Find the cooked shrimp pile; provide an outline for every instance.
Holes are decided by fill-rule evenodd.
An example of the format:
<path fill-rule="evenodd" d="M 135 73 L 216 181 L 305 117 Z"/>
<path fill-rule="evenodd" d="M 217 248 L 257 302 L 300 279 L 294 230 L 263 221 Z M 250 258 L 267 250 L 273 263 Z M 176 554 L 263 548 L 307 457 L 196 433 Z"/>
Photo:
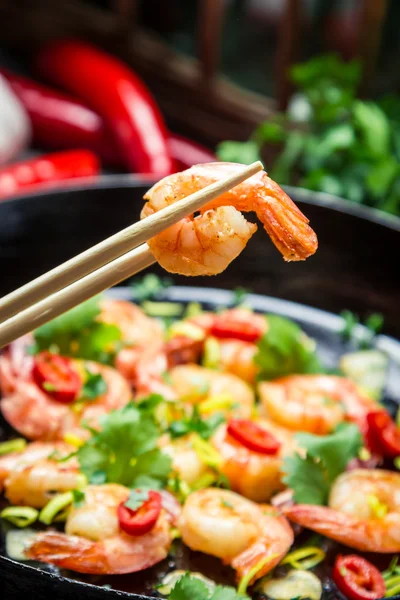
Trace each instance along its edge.
<path fill-rule="evenodd" d="M 248 179 L 203 208 L 197 217 L 187 217 L 150 240 L 149 245 L 151 252 L 162 267 L 168 271 L 189 276 L 206 275 L 214 275 L 222 272 L 242 251 L 257 228 L 253 223 L 247 222 L 241 213 L 251 211 L 255 212 L 271 239 L 286 261 L 304 260 L 316 252 L 318 244 L 316 235 L 308 224 L 308 220 L 279 186 L 267 176 L 266 172 L 261 172 Z M 144 218 L 181 199 L 211 184 L 221 180 L 241 169 L 243 165 L 231 163 L 210 163 L 195 166 L 183 172 L 168 176 L 151 188 L 145 197 L 146 203 L 140 216 Z"/>
<path fill-rule="evenodd" d="M 210 312 L 197 303 L 164 302 L 152 295 L 160 292 L 160 280 L 135 283 L 138 304 L 98 297 L 8 346 L 0 357 L 1 413 L 11 427 L 9 440 L 0 443 L 0 484 L 4 507 L 0 515 L 9 530 L 30 527 L 23 557 L 82 574 L 119 575 L 143 571 L 160 564 L 151 574 L 161 578 L 158 593 L 164 595 L 182 575 L 182 557 L 189 556 L 195 565 L 218 564 L 240 594 L 265 594 L 268 598 L 288 600 L 295 596 L 320 600 L 325 576 L 331 569 L 333 585 L 352 600 L 377 600 L 396 586 L 399 571 L 395 563 L 382 575 L 374 565 L 374 554 L 384 555 L 378 563 L 400 552 L 400 475 L 394 468 L 400 456 L 400 430 L 381 402 L 370 365 L 387 364 L 377 350 L 348 353 L 339 374 L 329 374 L 318 358 L 315 343 L 293 322 L 277 315 L 255 314 L 244 297 L 238 306 Z M 239 212 L 253 209 L 287 261 L 304 259 L 316 250 L 316 239 L 305 218 L 282 191 L 263 172 L 204 208 L 198 217 L 186 219 L 149 242 L 153 254 L 167 269 L 193 275 L 218 273 L 240 252 L 255 229 Z M 231 173 L 237 165 L 219 164 L 196 167 L 163 180 L 148 192 L 143 217 Z M 344 555 L 330 565 L 339 544 Z M 208 590 L 218 583 L 202 577 Z M 323 545 L 315 533 L 327 537 Z"/>

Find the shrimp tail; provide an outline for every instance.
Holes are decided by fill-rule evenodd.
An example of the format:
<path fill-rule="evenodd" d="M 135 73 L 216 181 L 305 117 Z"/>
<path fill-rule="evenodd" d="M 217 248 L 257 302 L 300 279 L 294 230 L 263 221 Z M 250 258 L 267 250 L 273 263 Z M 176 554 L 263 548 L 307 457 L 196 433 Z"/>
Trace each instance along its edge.
<path fill-rule="evenodd" d="M 101 574 L 106 574 L 115 572 L 110 565 L 106 555 L 102 553 L 100 544 L 83 538 L 78 536 L 70 536 L 65 534 L 50 531 L 38 534 L 31 545 L 25 552 L 26 556 L 30 559 L 54 564 L 62 568 L 71 570 L 82 573 Z"/>
<path fill-rule="evenodd" d="M 285 516 L 291 521 L 314 531 L 352 548 L 365 552 L 396 553 L 400 550 L 399 542 L 390 542 L 388 538 L 387 532 L 383 532 L 378 521 L 368 521 L 355 518 L 348 514 L 337 511 L 328 507 L 303 504 L 290 506 L 283 509 Z"/>
<path fill-rule="evenodd" d="M 273 243 L 283 256 L 285 261 L 297 261 L 304 260 L 315 253 L 318 247 L 318 240 L 316 234 L 309 225 L 309 221 L 284 191 L 272 180 L 265 174 L 263 174 L 263 182 L 265 187 L 263 193 L 263 197 L 266 193 L 268 201 L 262 203 L 257 213 Z"/>
<path fill-rule="evenodd" d="M 271 524 L 271 532 L 275 531 L 280 532 L 278 536 L 274 535 L 269 539 L 257 541 L 244 551 L 233 559 L 231 565 L 236 571 L 236 577 L 239 580 L 247 574 L 260 563 L 263 565 L 253 577 L 249 583 L 250 586 L 256 580 L 262 577 L 275 568 L 288 551 L 294 540 L 294 533 L 287 520 L 284 516 L 276 516 Z"/>

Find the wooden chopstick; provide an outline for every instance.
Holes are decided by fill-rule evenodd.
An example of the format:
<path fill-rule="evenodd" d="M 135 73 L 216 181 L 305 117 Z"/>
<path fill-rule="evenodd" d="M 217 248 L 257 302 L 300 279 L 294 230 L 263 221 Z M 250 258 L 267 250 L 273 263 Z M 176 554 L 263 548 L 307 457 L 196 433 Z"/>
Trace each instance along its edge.
<path fill-rule="evenodd" d="M 6 345 L 15 339 L 33 330 L 84 301 L 146 268 L 155 262 L 147 244 L 142 245 L 101 266 L 80 279 L 74 281 L 62 289 L 59 288 L 60 276 L 58 271 L 63 265 L 49 272 L 57 271 L 57 286 L 52 287 L 52 278 L 47 274 L 31 282 L 36 286 L 38 280 L 44 281 L 45 292 L 55 288 L 54 292 L 48 295 L 9 318 L 4 322 L 0 324 L 0 348 Z M 151 218 L 154 226 L 145 228 L 147 239 L 200 208 L 226 191 L 232 188 L 263 168 L 261 162 L 256 162 L 230 177 L 224 180 L 211 185 L 192 195 L 145 219 L 136 225 L 148 223 Z M 18 295 L 19 290 L 29 289 L 29 284 L 14 292 L 21 303 L 25 305 L 26 294 Z M 78 259 L 87 253 L 94 260 L 89 250 L 77 257 Z M 161 227 L 159 219 L 152 218 L 160 214 L 162 219 Z M 100 253 L 102 257 L 102 243 L 93 248 L 100 247 Z M 43 284 L 39 286 L 40 294 L 43 294 Z M 70 265 L 77 259 L 73 259 L 64 264 Z M 118 237 L 118 233 L 105 241 Z M 167 209 L 167 216 L 161 214 Z M 139 237 L 143 234 L 139 228 Z M 81 268 L 80 260 L 77 267 Z M 172 207 L 177 207 L 173 212 Z"/>
<path fill-rule="evenodd" d="M 78 280 L 136 247 L 200 208 L 223 193 L 234 187 L 257 172 L 263 169 L 262 163 L 257 161 L 222 181 L 217 182 L 179 201 L 128 227 L 53 269 L 0 299 L 0 323 Z"/>

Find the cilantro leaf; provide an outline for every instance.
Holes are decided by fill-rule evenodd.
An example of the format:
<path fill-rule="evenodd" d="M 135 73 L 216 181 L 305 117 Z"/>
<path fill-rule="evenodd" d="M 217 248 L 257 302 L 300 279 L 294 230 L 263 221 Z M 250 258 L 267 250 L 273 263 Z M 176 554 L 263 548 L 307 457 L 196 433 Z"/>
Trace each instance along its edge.
<path fill-rule="evenodd" d="M 351 459 L 357 456 L 359 451 L 363 445 L 362 437 L 358 427 L 351 423 L 341 423 L 332 434 L 325 436 L 320 436 L 307 433 L 298 433 L 295 438 L 301 448 L 305 450 L 307 455 L 303 458 L 298 454 L 284 458 L 284 469 L 285 475 L 283 479 L 286 484 L 293 489 L 296 502 L 308 504 L 327 504 L 331 486 L 337 476 L 343 472 Z"/>
<path fill-rule="evenodd" d="M 295 373 L 317 373 L 322 371 L 321 365 L 315 352 L 314 343 L 301 329 L 297 324 L 290 320 L 280 316 L 267 314 L 268 327 L 267 331 L 258 343 L 258 351 L 254 359 L 255 364 L 260 367 L 259 376 L 261 380 L 272 379 Z"/>
<path fill-rule="evenodd" d="M 72 490 L 73 500 L 73 504 L 75 508 L 79 508 L 80 507 L 84 504 L 85 500 L 85 493 L 81 490 L 77 489 L 73 489 L 75 490 Z"/>
<path fill-rule="evenodd" d="M 172 285 L 172 279 L 168 278 L 161 278 L 155 274 L 150 273 L 141 278 L 137 278 L 132 282 L 131 287 L 135 297 L 135 300 L 140 303 L 149 300 L 153 300 L 159 298 L 164 290 Z"/>
<path fill-rule="evenodd" d="M 219 425 L 225 421 L 224 416 L 220 413 L 215 413 L 206 418 L 201 417 L 196 406 L 195 405 L 191 416 L 172 422 L 168 430 L 172 438 L 176 438 L 195 432 L 199 434 L 205 440 L 209 439 Z"/>
<path fill-rule="evenodd" d="M 100 362 L 110 362 L 115 351 L 117 342 L 121 341 L 121 331 L 117 326 L 101 322 L 96 320 L 101 313 L 100 302 L 100 296 L 96 296 L 54 319 L 34 331 L 34 342 L 33 353 L 51 349 L 62 355 L 76 357 L 89 360 L 96 360 Z"/>
<path fill-rule="evenodd" d="M 243 600 L 248 599 L 248 595 L 239 594 L 235 588 L 228 586 L 223 586 L 219 585 L 214 588 L 206 585 L 200 578 L 193 576 L 188 572 L 177 581 L 169 596 L 168 600 Z"/>
<path fill-rule="evenodd" d="M 80 400 L 93 400 L 105 394 L 107 390 L 107 385 L 105 380 L 103 376 L 99 373 L 95 374 L 88 371 L 86 373 L 86 379 L 83 385 Z"/>
<path fill-rule="evenodd" d="M 142 409 L 137 405 L 131 403 L 123 408 L 110 413 L 101 419 L 101 431 L 97 432 L 76 452 L 82 472 L 86 475 L 91 483 L 106 482 L 119 483 L 128 487 L 144 486 L 149 487 L 160 487 L 166 482 L 171 469 L 171 459 L 157 448 L 157 443 L 159 432 L 152 413 L 145 404 Z"/>
<path fill-rule="evenodd" d="M 124 505 L 131 510 L 136 511 L 149 499 L 149 495 L 148 490 L 139 490 L 133 489 L 130 493 L 128 500 L 126 501 Z"/>

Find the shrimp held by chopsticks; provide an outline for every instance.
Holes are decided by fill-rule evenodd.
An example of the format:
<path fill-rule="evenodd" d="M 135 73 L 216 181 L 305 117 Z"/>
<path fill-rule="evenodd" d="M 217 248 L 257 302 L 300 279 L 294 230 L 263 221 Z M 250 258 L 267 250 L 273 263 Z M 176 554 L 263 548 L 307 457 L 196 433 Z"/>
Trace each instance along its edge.
<path fill-rule="evenodd" d="M 316 235 L 308 224 L 308 220 L 279 186 L 267 176 L 266 172 L 260 172 L 233 188 L 202 208 L 198 217 L 188 216 L 153 238 L 148 243 L 151 251 L 161 266 L 168 271 L 190 276 L 218 274 L 224 270 L 234 258 L 238 256 L 258 227 L 246 221 L 241 212 L 254 211 L 272 240 L 286 261 L 304 260 L 317 251 L 318 243 Z M 146 203 L 140 217 L 144 218 L 189 195 L 242 169 L 243 165 L 232 163 L 208 163 L 194 166 L 185 171 L 166 177 L 152 187 L 145 196 Z"/>

